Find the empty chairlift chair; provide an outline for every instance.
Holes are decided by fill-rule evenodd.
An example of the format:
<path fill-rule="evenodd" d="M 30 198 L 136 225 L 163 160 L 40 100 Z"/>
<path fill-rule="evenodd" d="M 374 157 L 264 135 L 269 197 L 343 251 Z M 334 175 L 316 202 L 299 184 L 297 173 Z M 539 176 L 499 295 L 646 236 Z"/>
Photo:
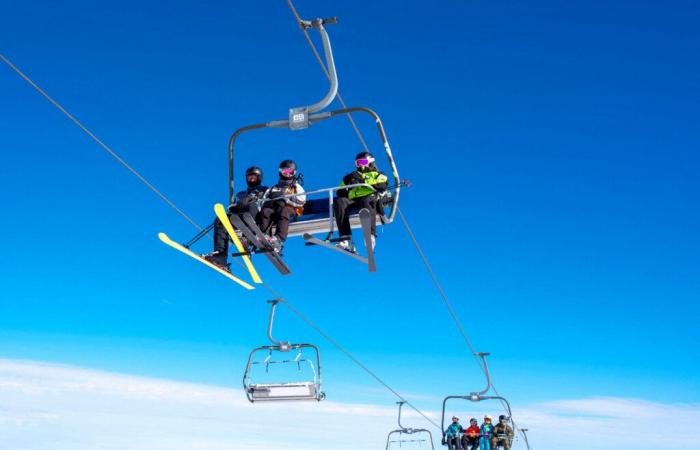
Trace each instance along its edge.
<path fill-rule="evenodd" d="M 296 344 L 285 341 L 279 341 L 273 338 L 272 331 L 276 307 L 280 300 L 270 300 L 271 306 L 268 328 L 268 338 L 273 345 L 260 346 L 252 350 L 248 359 L 243 380 L 243 384 L 247 398 L 250 402 L 273 401 L 294 401 L 311 400 L 320 401 L 324 399 L 325 395 L 322 390 L 320 354 L 319 349 L 315 345 L 306 343 Z"/>
<path fill-rule="evenodd" d="M 434 450 L 434 446 L 432 434 L 429 430 L 421 428 L 408 428 L 403 426 L 401 422 L 401 413 L 404 400 L 396 403 L 399 405 L 398 420 L 399 428 L 390 432 L 387 437 L 386 446 L 386 450 L 390 450 L 402 448 L 413 449 L 426 449 Z"/>

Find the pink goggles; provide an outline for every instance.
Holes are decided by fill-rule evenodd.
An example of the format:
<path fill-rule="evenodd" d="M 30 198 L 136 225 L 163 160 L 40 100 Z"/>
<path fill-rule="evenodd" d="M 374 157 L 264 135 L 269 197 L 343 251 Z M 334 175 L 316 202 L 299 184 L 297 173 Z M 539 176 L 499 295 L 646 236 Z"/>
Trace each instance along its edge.
<path fill-rule="evenodd" d="M 286 176 L 290 176 L 295 174 L 295 169 L 291 168 L 282 168 L 284 169 L 280 169 L 280 173 Z"/>
<path fill-rule="evenodd" d="M 373 161 L 369 159 L 365 158 L 361 159 L 356 160 L 356 166 L 361 167 L 365 167 L 370 165 Z"/>

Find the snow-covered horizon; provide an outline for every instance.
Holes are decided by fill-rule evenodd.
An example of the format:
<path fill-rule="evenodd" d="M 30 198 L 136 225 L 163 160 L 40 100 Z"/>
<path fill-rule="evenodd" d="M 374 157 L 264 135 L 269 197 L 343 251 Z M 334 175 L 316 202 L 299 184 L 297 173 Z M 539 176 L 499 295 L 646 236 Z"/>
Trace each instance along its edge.
<path fill-rule="evenodd" d="M 395 428 L 396 408 L 358 403 L 342 403 L 333 401 L 251 405 L 239 389 L 136 376 L 36 361 L 0 359 L 0 448 L 10 450 L 62 450 L 129 449 L 133 450 L 186 449 L 208 450 L 272 448 L 290 450 L 384 448 L 387 433 Z M 532 449 L 609 449 L 625 447 L 671 446 L 678 450 L 697 449 L 700 418 L 700 404 L 667 404 L 636 399 L 601 397 L 597 398 L 567 399 L 518 406 L 518 421 L 529 426 Z M 407 410 L 406 421 L 427 427 L 415 413 Z M 440 411 L 425 411 L 433 420 L 440 422 Z M 664 431 L 662 424 L 673 423 L 673 432 Z M 434 428 L 435 444 L 439 448 L 439 432 Z M 513 448 L 526 448 L 521 440 Z"/>

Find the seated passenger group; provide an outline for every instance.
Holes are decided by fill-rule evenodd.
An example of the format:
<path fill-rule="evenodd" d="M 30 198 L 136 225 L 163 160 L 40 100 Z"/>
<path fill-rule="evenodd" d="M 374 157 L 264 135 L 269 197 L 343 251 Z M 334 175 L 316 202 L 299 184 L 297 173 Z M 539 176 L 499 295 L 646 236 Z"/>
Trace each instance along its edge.
<path fill-rule="evenodd" d="M 442 444 L 448 446 L 448 450 L 495 450 L 500 446 L 505 450 L 510 450 L 511 443 L 514 436 L 513 428 L 508 424 L 508 418 L 504 415 L 499 415 L 499 423 L 493 426 L 491 416 L 487 415 L 484 418 L 484 423 L 480 426 L 475 418 L 470 418 L 470 426 L 465 430 L 459 422 L 459 417 L 455 416 L 452 418 L 452 422 L 445 431 Z"/>
<path fill-rule="evenodd" d="M 295 162 L 291 160 L 284 160 L 279 166 L 279 181 L 271 187 L 263 186 L 263 170 L 255 166 L 248 168 L 245 173 L 247 188 L 235 194 L 234 203 L 229 206 L 228 217 L 250 215 L 267 239 L 266 245 L 276 252 L 280 253 L 287 238 L 290 222 L 303 214 L 306 197 Z M 334 214 L 338 230 L 337 247 L 352 252 L 357 252 L 352 237 L 349 211 L 353 208 L 359 209 L 366 208 L 371 212 L 371 243 L 374 248 L 376 235 L 376 214 L 384 214 L 380 196 L 388 189 L 387 176 L 377 169 L 373 155 L 368 152 L 361 152 L 355 158 L 356 169 L 342 178 L 341 186 L 348 186 L 348 189 L 337 189 L 334 201 Z M 228 249 L 229 235 L 218 219 L 214 223 L 214 251 L 201 256 L 208 261 L 228 271 Z M 241 241 L 246 248 L 250 248 L 252 244 L 242 237 Z"/>

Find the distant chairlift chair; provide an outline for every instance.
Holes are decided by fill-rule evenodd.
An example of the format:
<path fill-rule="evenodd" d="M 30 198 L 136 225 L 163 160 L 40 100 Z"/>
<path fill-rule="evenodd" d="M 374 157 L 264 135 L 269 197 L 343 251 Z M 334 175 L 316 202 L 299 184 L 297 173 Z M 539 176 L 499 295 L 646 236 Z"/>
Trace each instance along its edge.
<path fill-rule="evenodd" d="M 277 299 L 269 301 L 271 305 L 268 328 L 268 338 L 273 344 L 255 348 L 250 352 L 243 379 L 243 384 L 247 398 L 251 402 L 276 401 L 290 401 L 313 400 L 320 401 L 325 398 L 325 394 L 322 390 L 320 354 L 318 347 L 312 344 L 295 344 L 285 341 L 279 341 L 273 338 L 272 331 L 276 306 L 282 300 Z M 264 367 L 264 373 L 268 374 L 273 371 L 275 366 L 295 366 L 298 372 L 307 376 L 292 381 L 256 382 L 255 372 L 257 367 Z M 311 356 L 304 355 L 310 352 Z"/>
<path fill-rule="evenodd" d="M 405 445 L 410 445 L 414 448 L 422 448 L 434 450 L 434 446 L 432 434 L 429 430 L 420 428 L 410 428 L 404 427 L 401 423 L 401 415 L 402 407 L 405 401 L 400 401 L 396 403 L 399 405 L 398 420 L 399 429 L 391 431 L 387 437 L 386 450 L 401 448 Z"/>

